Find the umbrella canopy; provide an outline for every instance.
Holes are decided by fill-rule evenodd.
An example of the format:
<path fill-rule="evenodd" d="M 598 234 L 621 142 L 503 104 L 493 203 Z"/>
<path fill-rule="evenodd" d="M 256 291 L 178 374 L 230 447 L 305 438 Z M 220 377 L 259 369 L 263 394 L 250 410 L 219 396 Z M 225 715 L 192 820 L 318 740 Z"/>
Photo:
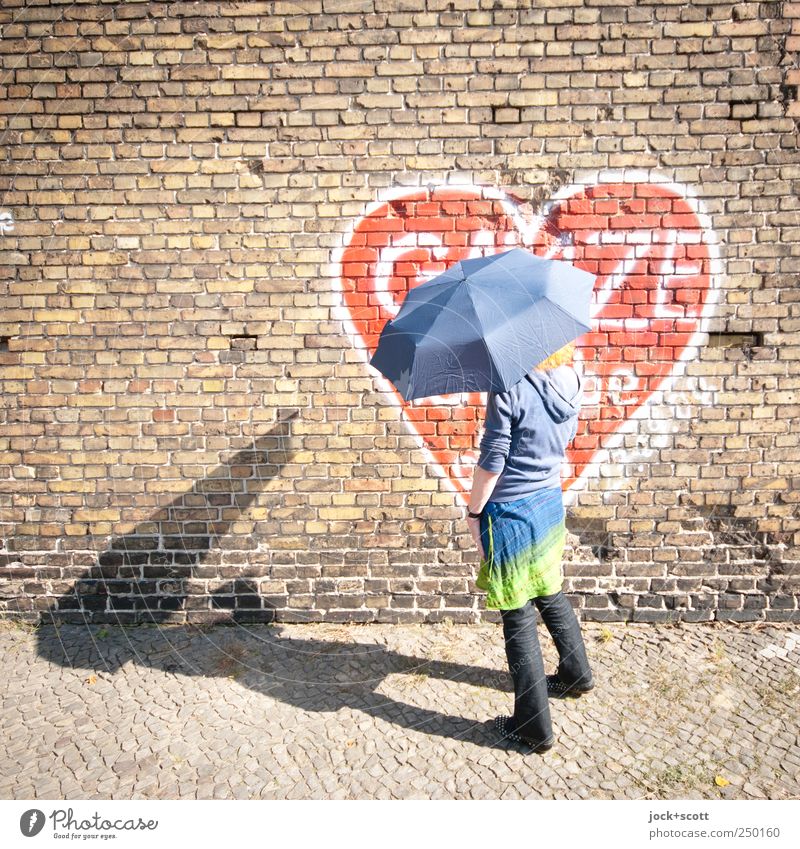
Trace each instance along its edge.
<path fill-rule="evenodd" d="M 590 329 L 590 301 L 596 276 L 563 261 L 542 259 L 519 247 L 502 253 L 460 261 L 436 277 L 409 290 L 397 315 L 383 327 L 376 350 L 369 362 L 393 383 L 405 401 L 436 395 L 480 391 L 506 391 L 535 365 Z"/>

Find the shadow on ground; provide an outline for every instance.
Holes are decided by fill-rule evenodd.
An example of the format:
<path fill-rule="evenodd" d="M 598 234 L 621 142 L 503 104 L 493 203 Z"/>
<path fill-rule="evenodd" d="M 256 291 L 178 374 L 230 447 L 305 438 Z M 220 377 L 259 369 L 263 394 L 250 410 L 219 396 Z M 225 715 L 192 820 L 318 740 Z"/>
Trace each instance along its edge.
<path fill-rule="evenodd" d="M 233 678 L 241 685 L 305 711 L 336 712 L 346 707 L 409 730 L 495 748 L 497 739 L 490 718 L 476 726 L 474 720 L 400 702 L 377 690 L 389 674 L 416 675 L 474 686 L 510 690 L 508 673 L 489 668 L 400 653 L 378 643 L 298 638 L 281 633 L 281 626 L 245 625 L 237 626 L 107 626 L 85 625 L 42 625 L 37 628 L 37 653 L 52 664 L 112 675 L 129 662 L 174 674 L 207 677 Z"/>

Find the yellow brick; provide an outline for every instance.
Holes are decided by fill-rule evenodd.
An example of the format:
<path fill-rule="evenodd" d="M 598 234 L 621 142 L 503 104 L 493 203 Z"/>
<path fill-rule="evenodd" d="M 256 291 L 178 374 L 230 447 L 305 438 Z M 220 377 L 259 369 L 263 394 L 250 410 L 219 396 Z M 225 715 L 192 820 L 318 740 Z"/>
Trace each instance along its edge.
<path fill-rule="evenodd" d="M 206 285 L 208 293 L 245 292 L 252 292 L 254 288 L 254 283 L 250 281 L 244 280 L 237 281 L 208 281 Z"/>
<path fill-rule="evenodd" d="M 85 521 L 90 522 L 111 521 L 118 521 L 120 517 L 120 509 L 97 509 L 79 509 L 74 512 L 73 519 L 78 522 Z"/>
<path fill-rule="evenodd" d="M 391 488 L 393 492 L 427 490 L 434 490 L 438 488 L 438 484 L 436 480 L 430 480 L 410 478 L 408 479 L 399 479 L 391 481 Z"/>
<path fill-rule="evenodd" d="M 24 295 L 21 299 L 21 304 L 24 308 L 33 310 L 39 308 L 45 309 L 47 305 L 47 300 L 46 296 L 38 296 Z"/>
<path fill-rule="evenodd" d="M 77 396 L 69 396 L 68 400 L 68 404 L 72 406 L 89 407 L 109 407 L 116 406 L 116 399 L 112 397 L 79 395 Z"/>
<path fill-rule="evenodd" d="M 202 382 L 203 392 L 223 392 L 225 387 L 225 382 L 220 380 L 205 380 Z"/>
<path fill-rule="evenodd" d="M 70 463 L 70 458 L 68 454 L 63 453 L 35 452 L 25 452 L 23 462 L 27 465 L 60 465 Z"/>
<path fill-rule="evenodd" d="M 324 508 L 319 509 L 319 515 L 321 519 L 344 520 L 350 519 L 354 520 L 359 519 L 364 519 L 365 515 L 365 509 L 341 507 L 334 507 Z"/>
<path fill-rule="evenodd" d="M 78 322 L 81 318 L 81 313 L 79 310 L 61 309 L 54 309 L 50 310 L 46 309 L 35 309 L 33 316 L 35 321 L 44 323 L 55 322 Z"/>
<path fill-rule="evenodd" d="M 558 103 L 558 95 L 556 91 L 548 89 L 549 90 L 526 90 L 511 92 L 509 96 L 509 103 L 511 107 L 524 106 L 533 106 L 554 105 Z"/>
<path fill-rule="evenodd" d="M 35 372 L 33 368 L 11 367 L 3 367 L 0 373 L 0 379 L 4 380 L 25 379 L 31 379 L 35 377 Z M 11 394 L 13 391 L 10 386 L 6 386 L 5 393 Z"/>
<path fill-rule="evenodd" d="M 219 455 L 215 453 L 187 452 L 176 452 L 171 458 L 171 463 L 175 466 L 205 466 L 218 464 L 220 459 Z M 165 457 L 159 462 L 164 463 L 168 462 L 168 458 Z M 128 454 L 125 458 L 128 459 Z"/>
<path fill-rule="evenodd" d="M 49 492 L 84 493 L 90 493 L 95 491 L 96 487 L 94 483 L 74 480 L 65 480 L 61 481 L 48 481 L 47 487 Z"/>
<path fill-rule="evenodd" d="M 164 466 L 169 462 L 169 456 L 167 452 L 144 451 L 130 451 L 125 453 L 124 459 L 126 463 L 133 465 L 141 465 Z"/>
<path fill-rule="evenodd" d="M 127 264 L 128 258 L 126 254 L 121 252 L 105 251 L 93 251 L 84 254 L 82 260 L 85 265 L 93 266 L 96 265 L 100 266 L 107 265 L 123 265 Z"/>
<path fill-rule="evenodd" d="M 230 49 L 241 48 L 245 46 L 245 35 L 220 35 L 209 35 L 205 36 L 206 41 L 209 49 Z"/>

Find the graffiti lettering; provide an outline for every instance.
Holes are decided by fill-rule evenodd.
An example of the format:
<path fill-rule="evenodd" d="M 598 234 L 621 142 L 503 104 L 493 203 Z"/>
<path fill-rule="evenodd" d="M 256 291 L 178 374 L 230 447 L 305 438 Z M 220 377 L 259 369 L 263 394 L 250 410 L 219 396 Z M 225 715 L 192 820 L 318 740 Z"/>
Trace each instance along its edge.
<path fill-rule="evenodd" d="M 14 223 L 13 214 L 7 210 L 0 210 L 0 235 L 6 235 L 14 232 Z"/>

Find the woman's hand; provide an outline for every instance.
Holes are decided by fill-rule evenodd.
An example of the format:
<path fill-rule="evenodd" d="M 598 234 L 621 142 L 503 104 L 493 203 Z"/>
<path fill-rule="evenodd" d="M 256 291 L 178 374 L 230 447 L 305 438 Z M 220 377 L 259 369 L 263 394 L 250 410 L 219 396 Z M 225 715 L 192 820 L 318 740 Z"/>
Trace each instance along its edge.
<path fill-rule="evenodd" d="M 476 464 L 473 474 L 473 484 L 466 510 L 477 513 L 484 509 L 502 472 L 490 472 Z M 480 518 L 470 518 L 467 514 L 466 519 L 469 528 L 477 547 L 481 559 L 485 558 L 480 532 Z"/>
<path fill-rule="evenodd" d="M 473 512 L 478 512 L 485 509 L 497 482 L 501 476 L 501 472 L 490 472 L 480 466 L 476 465 L 473 474 L 473 480 L 472 491 L 467 503 L 467 508 Z M 480 518 L 471 519 L 467 514 L 466 520 L 482 560 L 486 555 L 483 549 L 480 536 Z"/>
<path fill-rule="evenodd" d="M 480 528 L 480 519 L 467 516 L 466 521 L 469 529 L 477 547 L 480 558 L 484 560 L 485 556 L 481 539 Z"/>

